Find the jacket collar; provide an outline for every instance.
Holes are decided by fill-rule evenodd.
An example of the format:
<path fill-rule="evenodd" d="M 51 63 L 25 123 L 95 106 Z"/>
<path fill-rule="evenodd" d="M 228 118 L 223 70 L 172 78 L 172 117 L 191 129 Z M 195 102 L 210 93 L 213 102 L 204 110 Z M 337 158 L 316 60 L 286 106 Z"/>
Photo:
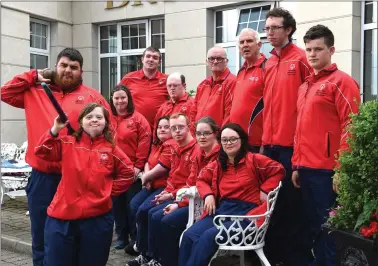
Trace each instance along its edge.
<path fill-rule="evenodd" d="M 266 59 L 265 55 L 262 53 L 260 53 L 261 57 L 252 65 L 253 66 L 247 67 L 247 61 L 244 62 L 242 67 L 240 68 L 239 72 L 243 69 L 247 69 L 255 67 L 259 67 L 263 64 Z"/>
<path fill-rule="evenodd" d="M 207 160 L 211 158 L 215 155 L 218 154 L 218 153 L 220 149 L 220 145 L 218 143 L 212 150 L 209 154 L 206 155 L 204 151 L 205 150 L 200 149 L 201 153 L 201 159 L 203 160 Z"/>
<path fill-rule="evenodd" d="M 99 143 L 104 142 L 105 140 L 104 134 L 101 135 L 96 137 L 92 138 L 84 131 L 83 132 L 80 139 L 80 143 L 82 143 L 86 145 L 95 145 Z"/>
<path fill-rule="evenodd" d="M 321 78 L 325 76 L 327 76 L 331 74 L 337 70 L 338 70 L 337 65 L 338 64 L 334 63 L 329 66 L 329 67 L 322 70 L 316 74 L 313 71 L 311 74 L 307 79 L 309 82 L 313 83 L 320 79 Z"/>
<path fill-rule="evenodd" d="M 194 146 L 197 144 L 196 140 L 194 137 L 193 140 L 189 142 L 189 143 L 184 146 L 180 147 L 181 146 L 177 146 L 177 152 L 180 154 L 189 150 Z M 189 132 L 188 134 L 190 134 Z"/>
<path fill-rule="evenodd" d="M 292 40 L 290 40 L 288 44 L 287 44 L 283 47 L 282 47 L 280 55 L 278 55 L 275 48 L 272 49 L 270 53 L 273 55 L 277 56 L 278 57 L 283 57 L 290 53 L 293 49 L 295 46 L 296 45 L 292 43 Z"/>
<path fill-rule="evenodd" d="M 226 68 L 224 72 L 215 80 L 213 80 L 213 76 L 209 76 L 206 80 L 212 85 L 219 83 L 221 83 L 226 79 L 227 79 L 231 72 L 230 72 L 229 68 Z"/>
<path fill-rule="evenodd" d="M 190 97 L 188 93 L 186 91 L 183 96 L 180 97 L 177 101 L 173 102 L 172 99 L 169 99 L 169 103 L 174 104 L 178 103 L 179 102 L 184 102 L 188 101 L 189 97 Z"/>

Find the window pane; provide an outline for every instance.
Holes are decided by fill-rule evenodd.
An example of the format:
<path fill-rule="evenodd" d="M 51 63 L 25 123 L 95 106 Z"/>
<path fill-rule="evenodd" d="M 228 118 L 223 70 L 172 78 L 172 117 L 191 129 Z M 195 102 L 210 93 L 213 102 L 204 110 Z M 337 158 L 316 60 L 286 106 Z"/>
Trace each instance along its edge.
<path fill-rule="evenodd" d="M 121 59 L 121 77 L 122 77 L 126 74 L 131 72 L 134 71 L 141 69 L 142 67 L 141 59 L 142 55 L 133 55 L 129 56 L 122 56 Z"/>
<path fill-rule="evenodd" d="M 270 8 L 269 4 L 268 6 L 263 6 L 262 9 L 260 17 L 261 22 L 262 21 L 264 21 L 264 25 L 265 23 L 266 15 L 270 9 Z"/>
<path fill-rule="evenodd" d="M 48 57 L 46 56 L 34 54 L 30 54 L 30 69 L 43 69 L 48 67 Z"/>
<path fill-rule="evenodd" d="M 139 48 L 147 48 L 146 43 L 146 37 L 139 37 Z"/>
<path fill-rule="evenodd" d="M 163 53 L 161 54 L 162 58 L 161 63 L 158 68 L 159 71 L 163 73 L 164 73 L 165 69 L 165 54 Z"/>
<path fill-rule="evenodd" d="M 43 37 L 47 37 L 47 26 L 46 25 L 42 25 L 42 35 Z"/>
<path fill-rule="evenodd" d="M 165 48 L 165 35 L 160 36 L 162 37 L 162 48 Z"/>
<path fill-rule="evenodd" d="M 144 23 L 140 24 L 139 25 L 139 35 L 146 35 L 146 24 Z"/>
<path fill-rule="evenodd" d="M 129 37 L 130 35 L 130 29 L 129 25 L 124 25 L 126 26 L 121 26 L 121 33 L 122 37 Z"/>
<path fill-rule="evenodd" d="M 151 26 L 152 34 L 154 34 L 161 33 L 161 29 L 160 24 L 161 20 L 152 20 L 151 22 Z"/>
<path fill-rule="evenodd" d="M 138 43 L 138 37 L 134 37 L 130 38 L 130 40 L 131 48 L 129 49 L 137 49 L 139 48 Z"/>
<path fill-rule="evenodd" d="M 37 35 L 41 36 L 42 34 L 42 25 L 38 23 L 36 23 L 36 35 Z"/>
<path fill-rule="evenodd" d="M 222 43 L 223 37 L 223 28 L 216 28 L 216 43 Z"/>
<path fill-rule="evenodd" d="M 138 24 L 132 24 L 134 25 L 130 25 L 130 36 L 138 36 Z"/>
<path fill-rule="evenodd" d="M 165 33 L 165 20 L 164 19 L 160 20 L 163 22 L 161 22 L 162 28 L 162 33 Z"/>
<path fill-rule="evenodd" d="M 263 33 L 264 32 L 265 22 L 266 21 L 259 21 L 258 30 L 259 33 Z"/>
<path fill-rule="evenodd" d="M 248 23 L 248 28 L 249 28 L 253 29 L 257 31 L 257 22 L 250 22 L 252 23 Z"/>
<path fill-rule="evenodd" d="M 247 22 L 249 21 L 249 17 L 250 9 L 243 9 L 245 10 L 241 10 L 239 19 L 239 23 L 246 22 Z"/>
<path fill-rule="evenodd" d="M 41 39 L 42 43 L 41 44 L 41 48 L 46 50 L 47 48 L 47 38 L 42 37 Z"/>
<path fill-rule="evenodd" d="M 217 13 L 216 11 L 216 27 L 222 26 L 223 25 L 222 20 L 223 16 L 223 12 L 222 11 L 218 11 Z"/>
<path fill-rule="evenodd" d="M 366 30 L 364 34 L 365 35 L 364 44 L 364 68 L 363 85 L 364 101 L 367 101 L 377 99 L 377 90 L 378 84 L 377 79 L 377 75 L 378 67 L 377 69 L 378 61 L 378 55 L 377 48 L 378 44 L 377 39 L 377 33 L 378 29 L 374 29 L 372 30 Z"/>
<path fill-rule="evenodd" d="M 122 41 L 122 50 L 127 50 L 131 49 L 130 46 L 131 45 L 130 42 L 130 38 L 123 38 Z"/>
<path fill-rule="evenodd" d="M 36 48 L 41 49 L 41 37 L 37 36 L 36 35 L 34 41 L 35 39 L 35 46 L 32 47 Z"/>
<path fill-rule="evenodd" d="M 160 49 L 161 47 L 161 40 L 160 35 L 153 35 L 151 39 L 151 45 L 156 48 Z"/>
<path fill-rule="evenodd" d="M 101 58 L 101 92 L 103 96 L 107 99 L 109 99 L 110 91 L 113 87 L 114 88 L 117 83 L 117 58 L 115 57 L 112 57 L 108 58 Z"/>
<path fill-rule="evenodd" d="M 105 39 L 100 41 L 100 53 L 116 53 L 117 51 L 117 39 L 111 39 L 107 40 Z"/>
<path fill-rule="evenodd" d="M 373 23 L 373 2 L 371 1 L 366 1 L 365 6 L 365 24 Z"/>
<path fill-rule="evenodd" d="M 239 35 L 242 29 L 246 28 L 248 24 L 246 23 L 242 23 L 244 24 L 239 24 L 237 32 L 236 36 L 237 35 Z"/>
<path fill-rule="evenodd" d="M 260 15 L 261 7 L 257 7 L 259 8 L 254 8 L 250 9 L 251 11 L 251 12 L 250 16 L 249 21 L 255 21 L 259 20 Z"/>
<path fill-rule="evenodd" d="M 236 63 L 236 47 L 229 47 L 225 48 L 227 54 L 228 62 L 228 67 L 232 73 L 236 75 L 237 74 Z"/>
<path fill-rule="evenodd" d="M 30 22 L 30 30 L 31 34 L 36 34 L 36 23 L 32 22 Z"/>
<path fill-rule="evenodd" d="M 100 29 L 100 39 L 105 39 L 116 38 L 117 36 L 117 26 L 115 25 L 109 25 L 107 26 L 101 26 Z"/>
<path fill-rule="evenodd" d="M 266 41 L 267 42 L 263 42 L 263 44 L 260 50 L 261 54 L 262 53 L 267 57 L 265 58 L 269 58 L 271 56 L 270 52 L 273 48 L 270 43 Z"/>

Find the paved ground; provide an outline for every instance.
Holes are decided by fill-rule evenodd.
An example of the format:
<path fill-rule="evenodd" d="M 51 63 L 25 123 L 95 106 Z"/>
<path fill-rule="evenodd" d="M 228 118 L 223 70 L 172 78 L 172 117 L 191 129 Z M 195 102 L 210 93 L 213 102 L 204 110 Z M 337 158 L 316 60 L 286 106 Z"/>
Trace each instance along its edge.
<path fill-rule="evenodd" d="M 20 198 L 6 200 L 1 207 L 1 235 L 2 239 L 1 262 L 1 266 L 28 265 L 32 265 L 31 256 L 31 245 L 30 222 L 29 217 L 25 215 L 27 208 L 26 197 L 18 197 Z M 125 254 L 123 250 L 116 250 L 112 247 L 111 249 L 107 266 L 124 266 L 128 260 L 132 259 L 132 257 Z M 234 257 L 224 257 L 218 258 L 211 264 L 214 266 L 234 266 L 238 265 L 238 258 Z"/>

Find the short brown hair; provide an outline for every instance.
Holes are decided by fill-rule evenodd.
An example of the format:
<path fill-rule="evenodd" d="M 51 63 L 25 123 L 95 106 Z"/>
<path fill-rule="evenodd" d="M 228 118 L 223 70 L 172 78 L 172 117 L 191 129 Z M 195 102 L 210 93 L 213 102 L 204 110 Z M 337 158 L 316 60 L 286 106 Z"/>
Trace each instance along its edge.
<path fill-rule="evenodd" d="M 144 57 L 146 52 L 148 51 L 152 52 L 160 54 L 159 55 L 159 60 L 161 60 L 162 56 L 161 58 L 161 54 L 160 50 L 152 46 L 148 47 L 144 50 L 144 51 L 142 55 L 142 57 Z"/>
<path fill-rule="evenodd" d="M 276 8 L 274 8 L 267 12 L 266 17 L 267 20 L 270 16 L 271 17 L 283 18 L 283 27 L 286 29 L 290 27 L 292 28 L 292 30 L 288 37 L 290 41 L 292 38 L 292 36 L 295 32 L 297 28 L 296 27 L 296 21 L 295 19 L 290 12 L 282 8 L 278 7 Z"/>
<path fill-rule="evenodd" d="M 80 113 L 78 118 L 78 122 L 80 126 L 78 131 L 77 131 L 73 134 L 76 138 L 77 141 L 80 141 L 82 135 L 84 131 L 84 130 L 82 126 L 82 121 L 84 117 L 95 109 L 95 108 L 99 107 L 102 109 L 106 123 L 103 131 L 104 137 L 107 141 L 114 145 L 113 137 L 109 128 L 110 122 L 110 118 L 108 110 L 103 106 L 99 104 L 95 103 L 89 103 L 82 109 Z"/>
<path fill-rule="evenodd" d="M 190 125 L 190 121 L 189 119 L 185 114 L 181 113 L 176 113 L 172 114 L 169 118 L 170 119 L 177 119 L 181 116 L 184 117 L 188 126 Z"/>
<path fill-rule="evenodd" d="M 317 39 L 324 38 L 324 42 L 327 46 L 328 47 L 334 46 L 334 36 L 331 30 L 327 27 L 323 25 L 319 24 L 318 25 L 311 27 L 306 33 L 303 38 L 304 42 L 305 43 L 309 42 L 308 41 Z"/>

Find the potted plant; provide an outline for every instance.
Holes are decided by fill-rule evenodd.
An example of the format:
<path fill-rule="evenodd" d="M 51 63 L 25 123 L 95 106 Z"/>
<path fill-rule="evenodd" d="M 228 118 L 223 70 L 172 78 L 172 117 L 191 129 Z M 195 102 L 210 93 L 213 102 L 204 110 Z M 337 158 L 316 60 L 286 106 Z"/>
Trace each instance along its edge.
<path fill-rule="evenodd" d="M 347 141 L 350 147 L 350 151 L 345 151 L 341 153 L 339 159 L 340 167 L 336 170 L 335 181 L 338 186 L 338 202 L 339 206 L 332 210 L 329 217 L 328 222 L 324 227 L 334 238 L 336 242 L 337 260 L 339 265 L 372 266 L 378 266 L 378 260 L 377 234 L 378 230 L 378 100 L 362 103 L 358 114 L 352 114 L 351 117 L 352 122 L 348 128 L 349 136 Z"/>

